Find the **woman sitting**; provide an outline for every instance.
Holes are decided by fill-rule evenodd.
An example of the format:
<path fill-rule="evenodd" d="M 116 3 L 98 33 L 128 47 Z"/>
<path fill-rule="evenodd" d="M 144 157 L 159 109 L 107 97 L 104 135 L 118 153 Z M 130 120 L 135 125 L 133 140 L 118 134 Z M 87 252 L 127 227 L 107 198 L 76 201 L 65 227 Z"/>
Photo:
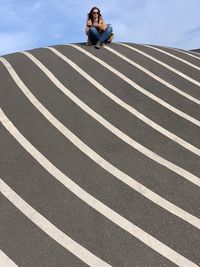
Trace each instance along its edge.
<path fill-rule="evenodd" d="M 102 46 L 107 43 L 109 43 L 112 41 L 113 37 L 114 33 L 113 35 L 112 27 L 110 24 L 106 24 L 104 20 L 102 18 L 99 8 L 95 7 L 94 6 L 88 14 L 88 16 L 86 24 L 86 33 L 88 37 L 88 40 L 87 45 L 95 45 L 95 48 L 99 49 Z"/>

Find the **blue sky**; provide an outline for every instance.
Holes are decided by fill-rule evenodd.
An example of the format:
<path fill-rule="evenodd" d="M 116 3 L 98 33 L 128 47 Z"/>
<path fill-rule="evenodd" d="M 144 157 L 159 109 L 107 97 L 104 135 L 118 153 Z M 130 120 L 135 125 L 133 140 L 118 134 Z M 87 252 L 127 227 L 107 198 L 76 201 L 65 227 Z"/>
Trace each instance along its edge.
<path fill-rule="evenodd" d="M 87 12 L 94 6 L 99 7 L 106 22 L 112 24 L 115 35 L 114 41 L 153 44 L 186 49 L 191 49 L 200 48 L 200 0 L 131 0 L 127 1 L 109 0 L 94 1 L 86 0 L 34 0 L 0 0 L 0 55 L 7 54 L 17 51 L 21 51 L 50 45 L 67 43 L 84 42 L 86 38 L 84 30 Z"/>

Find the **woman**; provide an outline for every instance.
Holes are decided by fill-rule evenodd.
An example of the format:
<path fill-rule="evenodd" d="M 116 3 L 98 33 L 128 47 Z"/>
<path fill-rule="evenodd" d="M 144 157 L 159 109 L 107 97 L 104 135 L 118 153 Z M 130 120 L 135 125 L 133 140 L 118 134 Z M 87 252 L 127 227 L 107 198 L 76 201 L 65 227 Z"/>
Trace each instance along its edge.
<path fill-rule="evenodd" d="M 88 16 L 86 24 L 86 33 L 88 37 L 88 40 L 87 45 L 91 45 L 95 44 L 95 48 L 99 49 L 100 47 L 106 43 L 110 43 L 112 40 L 114 34 L 113 34 L 111 25 L 109 24 L 107 25 L 103 19 L 101 14 L 99 8 L 95 7 L 94 6 L 88 14 Z"/>

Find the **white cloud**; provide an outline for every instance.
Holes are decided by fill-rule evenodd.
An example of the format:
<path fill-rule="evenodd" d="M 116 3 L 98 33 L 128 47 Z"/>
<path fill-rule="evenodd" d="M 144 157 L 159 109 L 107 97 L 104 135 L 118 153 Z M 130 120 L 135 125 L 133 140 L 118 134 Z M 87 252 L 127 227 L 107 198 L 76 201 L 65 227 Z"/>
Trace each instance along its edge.
<path fill-rule="evenodd" d="M 1 0 L 0 19 L 0 33 L 1 39 L 0 50 L 0 54 L 12 52 L 13 51 L 26 49 L 30 46 L 35 47 L 71 42 L 82 42 L 87 39 L 84 32 L 86 17 L 88 12 L 94 6 L 100 7 L 104 18 L 107 22 L 112 24 L 115 34 L 115 41 L 126 41 L 140 43 L 160 44 L 166 46 L 173 46 L 188 49 L 196 48 L 200 47 L 198 35 L 200 37 L 200 19 L 199 15 L 200 5 L 200 0 L 134 0 L 124 1 L 114 0 L 110 1 L 104 0 L 44 0 L 37 1 L 29 0 L 22 0 L 18 1 L 14 0 Z M 15 38 L 18 42 L 12 42 Z M 20 37 L 23 34 L 24 38 Z"/>
<path fill-rule="evenodd" d="M 148 1 L 142 1 L 142 5 L 133 7 L 132 9 L 124 4 L 121 10 L 114 11 L 118 14 L 116 15 L 118 22 L 123 22 L 123 26 L 124 32 L 118 31 L 120 32 L 119 36 L 120 41 L 129 41 L 141 43 L 161 44 L 166 46 L 181 45 L 184 49 L 189 49 L 199 45 L 195 39 L 191 39 L 194 41 L 187 42 L 187 38 L 191 38 L 187 33 L 189 29 L 191 29 L 200 25 L 199 11 L 200 9 L 200 1 L 195 0 L 191 1 L 177 0 L 168 0 L 164 1 L 156 0 L 150 0 Z M 190 9 L 193 12 L 189 12 Z"/>
<path fill-rule="evenodd" d="M 2 55 L 5 54 L 7 54 L 13 52 L 17 52 L 23 50 L 27 50 L 33 48 L 34 41 L 32 37 L 26 33 L 22 32 L 14 32 L 16 33 L 12 33 L 8 34 L 7 33 L 3 34 L 0 34 L 0 50 Z"/>

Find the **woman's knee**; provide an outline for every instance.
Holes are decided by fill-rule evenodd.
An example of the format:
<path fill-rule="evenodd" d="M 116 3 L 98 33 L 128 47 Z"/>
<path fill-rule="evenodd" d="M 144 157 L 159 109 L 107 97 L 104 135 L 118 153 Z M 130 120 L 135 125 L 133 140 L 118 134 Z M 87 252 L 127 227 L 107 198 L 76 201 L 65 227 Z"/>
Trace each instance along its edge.
<path fill-rule="evenodd" d="M 89 29 L 89 33 L 95 34 L 96 32 L 97 34 L 97 29 L 94 27 L 90 27 Z"/>
<path fill-rule="evenodd" d="M 107 24 L 107 28 L 105 29 L 109 32 L 112 32 L 113 30 L 111 24 Z"/>

